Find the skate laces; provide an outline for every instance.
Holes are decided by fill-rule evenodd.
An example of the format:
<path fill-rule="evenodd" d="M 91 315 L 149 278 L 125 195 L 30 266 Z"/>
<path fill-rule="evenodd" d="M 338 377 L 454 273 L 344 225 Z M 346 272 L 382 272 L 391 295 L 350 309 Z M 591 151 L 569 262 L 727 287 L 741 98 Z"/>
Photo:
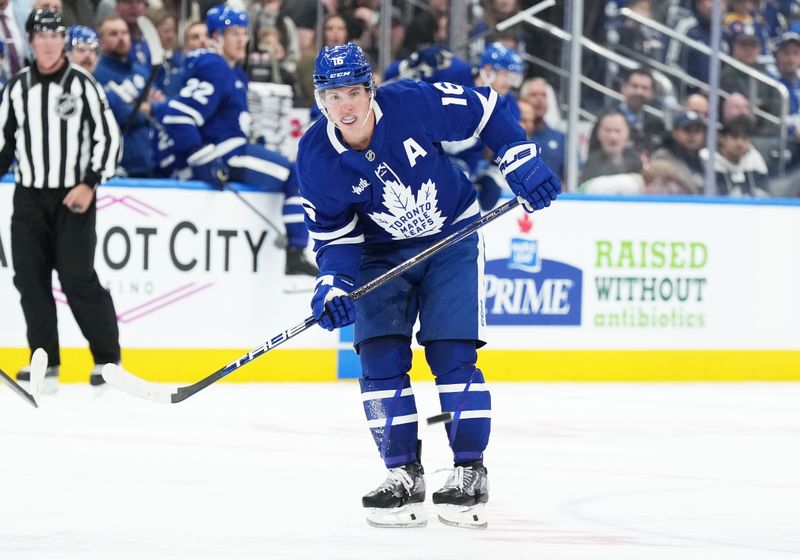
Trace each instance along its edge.
<path fill-rule="evenodd" d="M 397 467 L 389 469 L 387 478 L 380 486 L 380 488 L 394 489 L 401 485 L 410 494 L 415 482 L 409 475 L 406 470 L 401 467 Z"/>
<path fill-rule="evenodd" d="M 442 490 L 453 488 L 458 490 L 463 491 L 467 485 L 471 484 L 476 474 L 472 468 L 466 469 L 462 466 L 458 466 L 451 469 L 439 469 L 434 472 L 451 472 L 445 483 Z"/>

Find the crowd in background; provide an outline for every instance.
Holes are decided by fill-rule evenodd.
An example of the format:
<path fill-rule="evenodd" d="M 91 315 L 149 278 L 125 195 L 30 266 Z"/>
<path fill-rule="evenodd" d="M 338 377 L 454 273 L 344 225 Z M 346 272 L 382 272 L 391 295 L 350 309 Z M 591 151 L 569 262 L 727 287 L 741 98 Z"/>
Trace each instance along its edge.
<path fill-rule="evenodd" d="M 636 62 L 633 69 L 584 50 L 584 75 L 617 94 L 613 96 L 585 87 L 581 93 L 586 136 L 580 151 L 579 191 L 591 193 L 703 193 L 706 165 L 714 166 L 717 194 L 754 197 L 798 195 L 800 176 L 800 0 L 723 0 L 722 52 L 784 85 L 788 94 L 787 119 L 783 119 L 781 90 L 727 63 L 721 66 L 719 116 L 710 119 L 708 98 L 709 56 L 620 13 L 623 7 L 655 20 L 684 36 L 710 46 L 712 0 L 607 0 L 584 3 L 584 36 Z M 466 85 L 488 85 L 501 92 L 515 109 L 528 136 L 542 146 L 546 162 L 565 179 L 565 54 L 568 44 L 554 38 L 545 27 L 520 22 L 498 33 L 494 26 L 536 3 L 531 0 L 468 0 L 472 40 L 463 61 L 447 49 L 450 0 L 411 2 L 395 0 L 391 14 L 380 14 L 380 0 L 321 0 L 323 20 L 318 22 L 318 0 L 231 0 L 229 4 L 248 13 L 250 37 L 243 65 L 251 84 L 254 139 L 280 150 L 280 121 L 288 119 L 287 107 L 307 107 L 317 117 L 311 76 L 318 47 L 356 41 L 377 66 L 380 21 L 391 18 L 391 64 L 383 78 L 445 79 Z M 158 176 L 153 145 L 157 140 L 157 125 L 149 115 L 183 89 L 182 71 L 187 52 L 209 46 L 203 17 L 215 3 L 204 0 L 191 1 L 189 20 L 179 27 L 179 0 L 76 0 L 63 5 L 61 0 L 0 0 L 1 79 L 15 73 L 29 57 L 23 22 L 32 8 L 50 7 L 62 10 L 70 28 L 67 45 L 71 60 L 91 71 L 105 88 L 125 137 L 121 174 L 136 177 Z M 130 114 L 151 70 L 148 50 L 136 21 L 146 15 L 156 25 L 166 59 L 137 114 Z M 490 156 L 479 149 L 468 157 L 456 147 L 451 151 L 482 190 L 492 180 Z M 564 0 L 535 16 L 543 21 L 565 29 Z M 717 153 L 706 153 L 707 127 L 717 125 Z M 487 56 L 493 47 L 510 49 L 519 59 Z M 662 71 L 665 66 L 687 73 L 690 81 Z M 780 123 L 787 123 L 788 141 L 780 143 Z M 259 90 L 257 84 L 272 84 Z"/>

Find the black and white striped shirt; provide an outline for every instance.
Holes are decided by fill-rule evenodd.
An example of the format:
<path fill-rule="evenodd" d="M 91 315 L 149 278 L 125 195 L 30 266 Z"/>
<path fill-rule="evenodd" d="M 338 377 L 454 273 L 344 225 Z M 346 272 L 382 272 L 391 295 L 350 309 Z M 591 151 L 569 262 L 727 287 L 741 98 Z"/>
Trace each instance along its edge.
<path fill-rule="evenodd" d="M 0 110 L 0 174 L 4 174 L 16 157 L 15 177 L 17 185 L 36 188 L 67 188 L 83 183 L 93 187 L 114 175 L 120 154 L 120 131 L 107 102 L 104 91 L 84 69 L 66 62 L 62 68 L 53 74 L 41 75 L 34 64 L 15 74 L 3 89 Z"/>

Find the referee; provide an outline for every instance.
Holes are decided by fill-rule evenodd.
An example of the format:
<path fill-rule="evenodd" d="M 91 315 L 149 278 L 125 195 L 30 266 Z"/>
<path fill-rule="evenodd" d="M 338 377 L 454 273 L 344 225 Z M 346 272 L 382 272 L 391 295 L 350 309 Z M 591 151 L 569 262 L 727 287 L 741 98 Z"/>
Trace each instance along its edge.
<path fill-rule="evenodd" d="M 49 9 L 39 9 L 31 13 L 25 25 L 34 61 L 11 78 L 3 90 L 0 105 L 0 172 L 4 174 L 16 159 L 11 238 L 15 285 L 20 294 L 30 349 L 45 348 L 49 358 L 44 391 L 56 392 L 60 360 L 56 307 L 52 291 L 52 270 L 56 270 L 73 315 L 87 340 L 96 365 L 89 376 L 91 385 L 102 385 L 101 367 L 106 363 L 118 363 L 121 357 L 115 309 L 110 294 L 101 285 L 94 267 L 96 240 L 95 222 L 96 218 L 95 193 L 96 186 L 114 174 L 120 151 L 119 131 L 103 91 L 86 71 L 69 63 L 64 53 L 65 31 L 60 12 Z M 29 381 L 30 373 L 26 367 L 17 374 L 18 381 Z"/>

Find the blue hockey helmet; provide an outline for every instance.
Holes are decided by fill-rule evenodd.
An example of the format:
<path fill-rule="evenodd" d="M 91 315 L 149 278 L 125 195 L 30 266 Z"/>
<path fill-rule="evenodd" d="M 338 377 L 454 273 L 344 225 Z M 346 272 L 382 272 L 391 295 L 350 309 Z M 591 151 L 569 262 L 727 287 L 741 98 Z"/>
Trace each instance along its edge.
<path fill-rule="evenodd" d="M 481 58 L 480 63 L 481 68 L 487 65 L 491 66 L 496 70 L 506 70 L 515 74 L 522 74 L 524 71 L 524 63 L 522 57 L 515 51 L 499 42 L 495 42 L 487 46 Z"/>
<path fill-rule="evenodd" d="M 84 44 L 96 50 L 99 46 L 99 41 L 98 36 L 94 29 L 84 26 L 76 25 L 68 28 L 67 32 L 65 48 L 66 51 L 70 51 L 72 47 L 80 44 Z"/>
<path fill-rule="evenodd" d="M 313 81 L 316 89 L 320 91 L 335 88 L 363 85 L 371 89 L 373 83 L 373 74 L 371 66 L 362 49 L 354 43 L 330 47 L 324 47 L 320 52 L 316 60 L 313 76 Z"/>
<path fill-rule="evenodd" d="M 206 24 L 209 37 L 213 36 L 217 32 L 222 32 L 231 27 L 246 27 L 250 24 L 247 14 L 243 11 L 238 10 L 229 6 L 215 6 L 208 10 L 206 17 Z"/>

